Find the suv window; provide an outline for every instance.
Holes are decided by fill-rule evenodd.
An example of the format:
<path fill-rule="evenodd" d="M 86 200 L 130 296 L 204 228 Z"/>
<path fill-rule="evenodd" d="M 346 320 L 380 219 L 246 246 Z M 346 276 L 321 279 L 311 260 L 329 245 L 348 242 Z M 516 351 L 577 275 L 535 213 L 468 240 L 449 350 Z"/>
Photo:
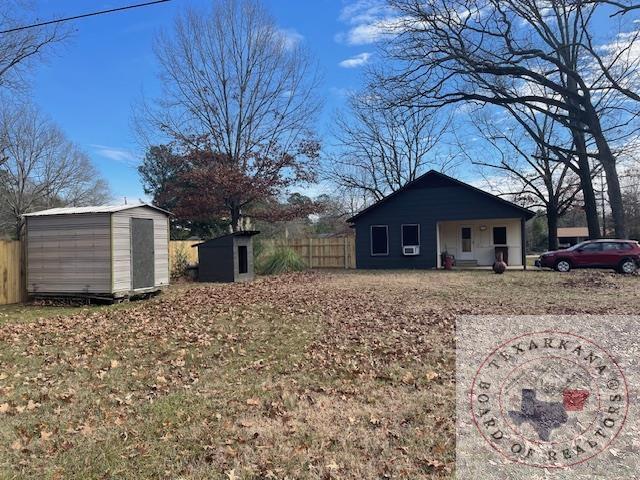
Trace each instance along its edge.
<path fill-rule="evenodd" d="M 601 249 L 601 243 L 589 243 L 580 247 L 581 251 L 591 252 L 600 251 Z"/>
<path fill-rule="evenodd" d="M 627 242 L 604 242 L 602 243 L 603 247 L 603 251 L 619 251 L 630 250 L 633 248 L 631 244 Z"/>

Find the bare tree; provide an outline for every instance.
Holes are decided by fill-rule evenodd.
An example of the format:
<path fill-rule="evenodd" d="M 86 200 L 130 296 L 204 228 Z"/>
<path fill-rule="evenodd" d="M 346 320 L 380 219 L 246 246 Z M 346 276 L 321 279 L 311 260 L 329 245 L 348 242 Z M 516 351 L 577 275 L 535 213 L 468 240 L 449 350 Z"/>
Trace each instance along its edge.
<path fill-rule="evenodd" d="M 445 170 L 455 162 L 443 152 L 442 141 L 451 124 L 450 118 L 421 108 L 388 105 L 381 92 L 369 90 L 369 92 L 349 95 L 348 110 L 338 114 L 335 121 L 335 136 L 337 140 L 338 151 L 333 157 L 327 176 L 339 187 L 362 192 L 370 200 L 376 201 L 388 194 L 401 188 L 430 168 Z"/>
<path fill-rule="evenodd" d="M 604 96 L 620 95 L 630 101 L 636 100 L 630 80 L 637 72 L 637 64 L 622 62 L 637 44 L 637 33 L 620 28 L 619 33 L 627 33 L 624 44 L 611 55 L 596 55 L 598 48 L 593 43 L 594 23 L 598 13 L 611 9 L 611 2 L 584 1 L 562 2 L 533 2 L 525 0 L 389 0 L 401 13 L 396 25 L 400 25 L 399 36 L 388 52 L 395 58 L 404 62 L 405 68 L 390 77 L 394 88 L 408 87 L 399 93 L 406 103 L 433 107 L 468 102 L 497 105 L 518 117 L 521 108 L 549 116 L 570 131 L 573 138 L 571 150 L 567 151 L 566 145 L 546 145 L 555 152 L 577 156 L 590 233 L 594 238 L 600 235 L 595 197 L 590 180 L 589 158 L 597 158 L 606 173 L 608 189 L 617 236 L 624 237 L 626 232 L 615 154 L 597 105 Z M 623 122 L 631 122 L 638 114 L 625 103 L 619 110 Z M 590 138 L 596 148 L 592 151 L 586 147 Z M 615 32 L 608 39 L 619 38 Z"/>
<path fill-rule="evenodd" d="M 314 178 L 317 154 L 308 147 L 315 144 L 311 127 L 320 106 L 316 93 L 318 77 L 314 63 L 300 45 L 287 38 L 258 0 L 222 0 L 206 11 L 190 10 L 176 19 L 173 32 L 160 35 L 156 51 L 162 70 L 160 78 L 164 87 L 162 97 L 154 105 L 145 107 L 138 117 L 141 122 L 150 124 L 156 134 L 161 133 L 185 146 L 190 152 L 204 150 L 207 158 L 225 163 L 220 167 L 226 171 L 235 171 L 240 178 L 264 180 L 267 175 L 277 181 L 284 178 L 297 179 L 303 183 Z M 234 229 L 238 227 L 240 218 L 251 199 L 240 198 L 237 192 L 222 193 L 231 211 L 231 224 Z"/>
<path fill-rule="evenodd" d="M 537 143 L 512 117 L 503 114 L 499 116 L 487 114 L 485 110 L 471 117 L 477 136 L 473 149 L 461 148 L 471 163 L 481 167 L 486 182 L 493 191 L 531 209 L 544 209 L 546 217 L 548 230 L 548 249 L 553 250 L 558 249 L 557 236 L 558 219 L 574 206 L 581 192 L 581 183 L 577 174 L 579 167 L 573 158 L 549 149 L 546 145 L 550 144 L 557 145 L 562 143 L 557 137 L 558 126 L 550 116 L 532 116 L 530 128 L 535 130 L 536 136 L 546 141 Z"/>
<path fill-rule="evenodd" d="M 68 38 L 70 32 L 56 23 L 50 26 L 25 29 L 0 34 L 0 89 L 21 89 L 25 84 L 25 75 L 30 67 L 34 62 L 41 61 L 54 45 Z M 0 12 L 0 31 L 10 30 L 33 23 L 35 17 L 30 0 L 3 0 Z"/>
<path fill-rule="evenodd" d="M 0 206 L 5 218 L 9 218 L 14 235 L 19 238 L 22 231 L 22 215 L 36 209 L 70 205 L 79 206 L 90 204 L 102 203 L 110 198 L 106 183 L 100 177 L 86 155 L 66 139 L 63 133 L 32 106 L 23 106 L 12 107 L 4 105 L 0 115 L 0 149 L 5 155 L 5 161 L 0 167 L 0 177 L 3 181 L 3 186 L 0 190 Z"/>

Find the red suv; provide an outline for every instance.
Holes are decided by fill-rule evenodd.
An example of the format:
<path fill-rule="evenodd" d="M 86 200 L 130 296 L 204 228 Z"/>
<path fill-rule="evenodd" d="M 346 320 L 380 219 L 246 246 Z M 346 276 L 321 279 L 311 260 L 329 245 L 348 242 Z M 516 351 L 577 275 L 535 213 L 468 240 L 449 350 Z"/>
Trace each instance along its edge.
<path fill-rule="evenodd" d="M 587 241 L 577 244 L 567 249 L 548 252 L 541 255 L 536 262 L 536 266 L 541 267 L 553 268 L 560 272 L 567 272 L 573 268 L 609 268 L 614 269 L 621 273 L 630 274 L 635 272 L 640 265 L 640 245 L 637 241 L 625 240 L 612 240 L 606 239 L 602 240 Z"/>

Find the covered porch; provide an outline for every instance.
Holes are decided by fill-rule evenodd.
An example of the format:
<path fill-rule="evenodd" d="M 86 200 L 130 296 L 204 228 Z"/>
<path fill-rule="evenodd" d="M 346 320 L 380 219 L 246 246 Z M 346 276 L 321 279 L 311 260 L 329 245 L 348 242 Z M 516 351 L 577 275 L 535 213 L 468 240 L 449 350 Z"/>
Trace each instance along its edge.
<path fill-rule="evenodd" d="M 436 226 L 437 253 L 437 267 L 442 268 L 442 257 L 444 253 L 455 256 L 456 267 L 467 268 L 483 268 L 490 267 L 495 261 L 497 253 L 503 253 L 503 258 L 509 268 L 526 268 L 524 223 L 524 218 L 495 218 L 493 219 L 482 219 L 446 221 L 437 221 Z"/>

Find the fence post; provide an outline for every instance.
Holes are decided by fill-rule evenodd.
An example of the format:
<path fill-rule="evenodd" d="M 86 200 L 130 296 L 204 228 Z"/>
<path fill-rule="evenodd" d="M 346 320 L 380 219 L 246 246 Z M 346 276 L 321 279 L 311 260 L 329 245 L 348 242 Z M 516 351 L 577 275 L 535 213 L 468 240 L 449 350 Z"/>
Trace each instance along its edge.
<path fill-rule="evenodd" d="M 309 250 L 308 254 L 308 258 L 309 268 L 313 268 L 313 261 L 312 242 L 312 237 L 309 237 L 308 240 L 308 250 Z"/>
<path fill-rule="evenodd" d="M 348 264 L 347 245 L 347 237 L 345 236 L 341 238 L 343 238 L 343 246 L 344 264 L 344 268 L 347 269 L 348 269 Z"/>

